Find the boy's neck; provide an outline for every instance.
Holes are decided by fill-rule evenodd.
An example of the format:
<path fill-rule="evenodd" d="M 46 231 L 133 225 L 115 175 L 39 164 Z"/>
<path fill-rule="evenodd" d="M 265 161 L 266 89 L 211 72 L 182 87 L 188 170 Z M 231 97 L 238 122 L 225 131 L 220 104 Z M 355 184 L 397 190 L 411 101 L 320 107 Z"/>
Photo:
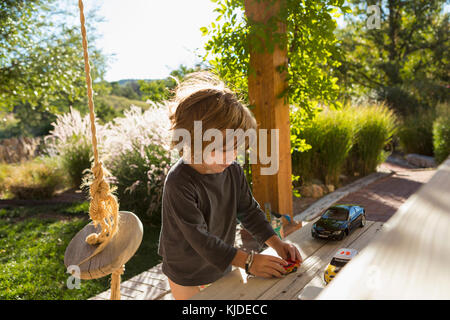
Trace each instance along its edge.
<path fill-rule="evenodd" d="M 187 163 L 187 165 L 188 165 L 198 172 L 202 174 L 211 174 L 223 172 L 225 169 L 225 167 L 221 167 L 217 168 L 211 165 L 205 164 L 199 164 Z"/>
<path fill-rule="evenodd" d="M 224 171 L 228 166 L 228 165 L 209 164 L 204 162 L 200 163 L 194 163 L 193 159 L 190 161 L 183 160 L 185 164 L 188 165 L 201 174 L 211 174 L 220 173 Z"/>
<path fill-rule="evenodd" d="M 198 172 L 202 174 L 204 174 L 215 173 L 209 169 L 204 167 L 203 164 L 197 164 L 190 163 L 186 164 L 188 165 L 194 169 Z"/>

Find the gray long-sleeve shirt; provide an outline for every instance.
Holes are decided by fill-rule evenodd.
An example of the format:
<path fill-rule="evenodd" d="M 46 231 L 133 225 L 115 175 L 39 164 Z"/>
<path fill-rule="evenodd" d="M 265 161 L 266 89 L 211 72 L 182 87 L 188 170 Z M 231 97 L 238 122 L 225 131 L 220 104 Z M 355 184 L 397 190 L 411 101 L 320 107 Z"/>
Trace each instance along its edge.
<path fill-rule="evenodd" d="M 159 241 L 158 254 L 163 257 L 162 268 L 163 273 L 176 283 L 180 285 L 191 286 L 207 284 L 215 281 L 231 270 L 231 263 L 238 251 L 234 246 L 237 220 L 262 244 L 272 236 L 276 234 L 252 194 L 241 166 L 235 161 L 221 173 L 202 174 L 184 162 L 181 157 L 171 168 L 166 178 L 163 191 L 162 214 L 162 225 Z"/>

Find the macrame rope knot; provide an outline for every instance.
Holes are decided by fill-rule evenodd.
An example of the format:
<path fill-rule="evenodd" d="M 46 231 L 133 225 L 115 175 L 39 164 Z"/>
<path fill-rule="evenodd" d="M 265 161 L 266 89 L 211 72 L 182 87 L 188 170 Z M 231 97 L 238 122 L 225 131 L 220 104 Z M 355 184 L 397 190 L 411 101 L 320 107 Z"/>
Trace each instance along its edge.
<path fill-rule="evenodd" d="M 100 225 L 101 228 L 100 233 L 93 233 L 87 236 L 86 242 L 93 245 L 106 241 L 109 237 L 114 235 L 117 230 L 117 216 L 118 206 L 116 197 L 110 193 L 110 187 L 103 177 L 104 175 L 101 160 L 92 167 L 92 171 L 95 177 L 90 186 L 90 191 L 91 199 L 89 211 L 90 216 L 96 226 Z"/>

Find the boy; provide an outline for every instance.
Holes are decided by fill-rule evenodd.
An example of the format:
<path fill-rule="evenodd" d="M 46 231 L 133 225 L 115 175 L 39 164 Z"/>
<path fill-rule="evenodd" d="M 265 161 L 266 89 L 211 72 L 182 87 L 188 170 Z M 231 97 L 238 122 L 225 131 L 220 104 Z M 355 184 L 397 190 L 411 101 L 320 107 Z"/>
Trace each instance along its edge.
<path fill-rule="evenodd" d="M 285 272 L 283 266 L 287 264 L 286 259 L 301 260 L 300 253 L 295 246 L 281 241 L 266 219 L 264 213 L 252 195 L 242 168 L 235 160 L 237 145 L 227 146 L 224 139 L 220 142 L 223 147 L 200 156 L 201 162 L 194 161 L 194 155 L 184 155 L 171 168 L 166 178 L 163 191 L 162 214 L 162 224 L 158 252 L 163 257 L 162 270 L 169 280 L 173 297 L 177 299 L 187 299 L 200 291 L 199 286 L 212 283 L 231 270 L 232 265 L 243 268 L 250 265 L 248 272 L 256 276 L 267 277 L 281 277 Z M 176 110 L 170 115 L 173 130 L 186 130 L 194 138 L 194 121 L 201 121 L 203 131 L 213 128 L 225 133 L 225 129 L 256 129 L 256 122 L 248 109 L 240 104 L 234 94 L 227 89 L 214 86 L 199 88 L 195 88 L 187 93 L 184 87 L 179 87 L 175 99 Z M 252 263 L 248 263 L 249 254 L 234 247 L 236 228 L 236 220 L 240 221 L 243 225 L 258 241 L 274 248 L 281 258 L 255 253 Z M 192 142 L 187 144 L 189 150 L 196 150 Z M 202 154 L 208 143 L 202 142 Z"/>

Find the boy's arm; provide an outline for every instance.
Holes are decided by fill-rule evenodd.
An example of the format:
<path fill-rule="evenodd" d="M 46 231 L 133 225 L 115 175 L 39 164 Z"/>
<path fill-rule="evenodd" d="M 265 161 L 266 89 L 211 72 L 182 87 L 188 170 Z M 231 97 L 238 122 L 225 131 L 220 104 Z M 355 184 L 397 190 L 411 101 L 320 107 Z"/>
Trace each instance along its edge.
<path fill-rule="evenodd" d="M 238 163 L 237 165 L 239 168 L 240 192 L 240 197 L 237 212 L 237 217 L 244 227 L 247 230 L 262 244 L 275 237 L 279 239 L 277 235 L 270 224 L 266 219 L 264 211 L 260 207 L 257 201 L 254 199 L 242 168 Z M 270 240 L 271 243 L 275 241 L 277 240 Z"/>
<path fill-rule="evenodd" d="M 234 258 L 232 261 L 232 265 L 245 269 L 245 263 L 247 258 L 249 254 L 244 251 L 240 249 L 238 249 Z"/>
<path fill-rule="evenodd" d="M 275 235 L 273 236 L 272 236 L 266 241 L 265 242 L 267 245 L 275 249 L 276 250 L 283 245 L 283 241 L 277 236 L 279 235 Z"/>
<path fill-rule="evenodd" d="M 207 226 L 202 213 L 196 204 L 195 196 L 193 190 L 186 186 L 173 183 L 166 183 L 163 193 L 163 213 L 168 218 L 174 221 L 184 239 L 189 242 L 193 249 L 206 260 L 217 267 L 223 272 L 229 267 L 237 253 L 238 249 L 228 244 L 218 237 L 212 234 L 207 231 Z M 170 256 L 171 252 L 165 252 Z"/>
<path fill-rule="evenodd" d="M 261 243 L 265 243 L 269 246 L 276 250 L 279 256 L 285 259 L 290 257 L 295 260 L 297 259 L 302 260 L 300 253 L 296 247 L 291 244 L 282 241 L 275 232 L 270 224 L 266 219 L 266 215 L 261 209 L 258 203 L 252 195 L 242 168 L 238 163 L 240 169 L 241 191 L 240 201 L 238 207 L 238 218 L 246 229 Z"/>

